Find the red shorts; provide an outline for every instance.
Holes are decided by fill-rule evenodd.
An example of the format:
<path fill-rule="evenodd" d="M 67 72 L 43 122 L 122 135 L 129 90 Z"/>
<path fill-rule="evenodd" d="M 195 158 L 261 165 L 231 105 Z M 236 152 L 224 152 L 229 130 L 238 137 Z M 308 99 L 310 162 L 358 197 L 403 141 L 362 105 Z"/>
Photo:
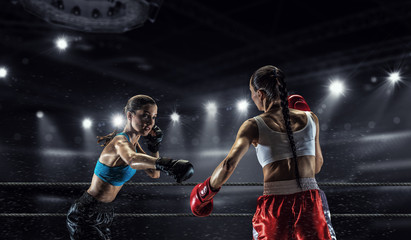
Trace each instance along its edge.
<path fill-rule="evenodd" d="M 324 213 L 321 199 L 318 188 L 285 195 L 268 195 L 260 196 L 257 201 L 257 209 L 252 221 L 253 225 L 253 239 L 264 240 L 289 240 L 293 239 L 298 240 L 327 240 L 331 239 L 330 233 Z"/>

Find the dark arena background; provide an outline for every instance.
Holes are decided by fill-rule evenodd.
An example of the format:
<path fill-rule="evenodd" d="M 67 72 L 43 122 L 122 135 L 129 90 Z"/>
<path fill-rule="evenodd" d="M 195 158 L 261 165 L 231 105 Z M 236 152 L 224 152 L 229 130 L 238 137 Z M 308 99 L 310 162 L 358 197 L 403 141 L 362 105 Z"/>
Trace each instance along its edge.
<path fill-rule="evenodd" d="M 191 216 L 189 197 L 194 185 L 205 180 L 228 153 L 240 125 L 247 119 L 260 114 L 250 98 L 249 79 L 254 70 L 265 65 L 275 65 L 285 72 L 289 94 L 302 94 L 320 121 L 320 140 L 325 163 L 316 178 L 327 195 L 337 239 L 348 240 L 411 239 L 411 88 L 411 1 L 352 1 L 240 0 L 235 1 L 195 0 L 134 1 L 26 0 L 1 0 L 0 8 L 0 239 L 69 239 L 64 216 L 72 203 L 88 188 L 96 162 L 102 149 L 96 142 L 96 136 L 104 135 L 124 126 L 123 108 L 130 97 L 137 94 L 146 94 L 155 98 L 159 106 L 157 124 L 165 131 L 160 155 L 190 160 L 195 168 L 195 175 L 184 184 L 172 184 L 174 179 L 163 174 L 159 179 L 151 179 L 140 170 L 122 189 L 114 202 L 116 215 L 112 228 L 113 239 L 252 239 L 252 216 L 255 211 L 257 197 L 262 194 L 263 175 L 253 146 L 241 161 L 233 175 L 215 198 L 213 215 L 203 218 Z"/>

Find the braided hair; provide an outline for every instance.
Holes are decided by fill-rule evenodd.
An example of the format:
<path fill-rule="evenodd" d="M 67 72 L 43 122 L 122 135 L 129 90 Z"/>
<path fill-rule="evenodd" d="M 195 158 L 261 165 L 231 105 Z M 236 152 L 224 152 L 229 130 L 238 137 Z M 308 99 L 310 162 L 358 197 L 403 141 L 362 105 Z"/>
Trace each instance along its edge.
<path fill-rule="evenodd" d="M 145 95 L 135 95 L 129 99 L 124 109 L 124 112 L 127 116 L 127 112 L 131 112 L 133 113 L 137 110 L 141 109 L 144 105 L 149 104 L 157 105 L 154 99 L 149 96 Z M 104 143 L 100 145 L 104 147 L 107 146 L 112 139 L 117 135 L 118 131 L 116 128 L 113 132 L 105 136 L 97 136 L 97 143 L 104 142 Z"/>
<path fill-rule="evenodd" d="M 297 155 L 296 146 L 294 139 L 293 133 L 291 127 L 291 123 L 288 105 L 288 93 L 287 91 L 284 73 L 278 68 L 274 66 L 269 65 L 260 68 L 256 71 L 254 73 L 251 78 L 251 84 L 255 91 L 260 90 L 264 91 L 267 97 L 267 101 L 273 101 L 279 97 L 281 101 L 282 112 L 287 134 L 292 152 L 294 161 L 295 170 L 295 174 L 298 185 L 301 189 L 299 170 L 298 169 Z"/>

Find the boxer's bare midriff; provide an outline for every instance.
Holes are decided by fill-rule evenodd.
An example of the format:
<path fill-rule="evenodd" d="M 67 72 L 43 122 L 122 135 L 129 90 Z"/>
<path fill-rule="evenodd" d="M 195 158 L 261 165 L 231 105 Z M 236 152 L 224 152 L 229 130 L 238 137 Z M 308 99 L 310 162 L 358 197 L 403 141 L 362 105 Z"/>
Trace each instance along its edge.
<path fill-rule="evenodd" d="M 97 176 L 94 173 L 93 178 L 91 184 L 87 192 L 92 196 L 99 201 L 104 202 L 112 202 L 116 197 L 122 186 L 114 186 L 102 180 Z"/>
<path fill-rule="evenodd" d="M 266 165 L 263 169 L 264 178 L 264 182 L 269 182 L 289 180 L 295 179 L 295 164 L 293 159 L 286 159 L 278 161 Z M 299 172 L 300 174 L 300 178 L 315 178 L 315 156 L 301 156 L 297 158 Z"/>

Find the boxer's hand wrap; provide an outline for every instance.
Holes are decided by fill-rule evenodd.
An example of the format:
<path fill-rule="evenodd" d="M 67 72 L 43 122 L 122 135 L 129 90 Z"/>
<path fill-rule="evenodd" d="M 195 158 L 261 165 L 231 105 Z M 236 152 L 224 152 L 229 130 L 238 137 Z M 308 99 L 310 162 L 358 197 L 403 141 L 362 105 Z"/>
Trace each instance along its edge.
<path fill-rule="evenodd" d="M 194 172 L 194 170 L 193 166 L 189 161 L 185 160 L 176 160 L 168 158 L 160 158 L 156 160 L 156 170 L 160 170 L 168 175 L 173 176 L 179 184 L 180 183 L 186 180 L 192 176 Z"/>
<path fill-rule="evenodd" d="M 305 111 L 311 111 L 309 106 L 305 100 L 301 95 L 291 95 L 289 96 L 288 97 L 288 104 L 289 108 Z"/>
<path fill-rule="evenodd" d="M 155 135 L 156 136 L 151 135 L 151 133 L 150 133 L 146 136 L 144 138 L 147 144 L 147 146 L 150 152 L 155 153 L 159 151 L 159 147 L 161 142 L 162 142 L 163 137 L 163 133 L 161 129 L 156 125 L 155 125 L 152 130 L 154 131 Z"/>
<path fill-rule="evenodd" d="M 196 216 L 200 217 L 204 217 L 210 215 L 213 209 L 213 198 L 218 192 L 221 188 L 221 187 L 215 191 L 212 190 L 210 184 L 210 177 L 204 182 L 199 184 L 194 187 L 191 193 L 190 198 L 190 204 L 192 213 Z"/>

